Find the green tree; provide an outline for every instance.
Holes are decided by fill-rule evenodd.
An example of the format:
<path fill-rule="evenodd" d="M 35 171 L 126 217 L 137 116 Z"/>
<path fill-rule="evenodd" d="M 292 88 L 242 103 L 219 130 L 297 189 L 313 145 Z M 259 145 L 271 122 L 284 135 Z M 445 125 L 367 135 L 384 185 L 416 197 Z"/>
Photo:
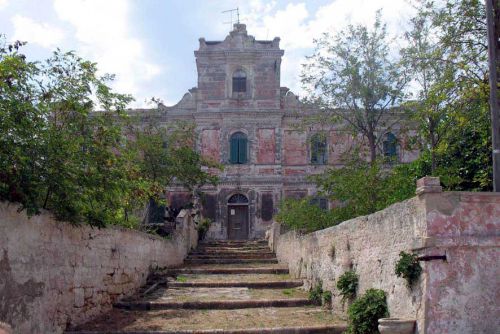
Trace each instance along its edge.
<path fill-rule="evenodd" d="M 319 39 L 315 41 L 316 46 L 314 54 L 308 58 L 307 63 L 303 65 L 302 82 L 308 95 L 308 100 L 318 106 L 322 112 L 319 121 L 329 123 L 343 123 L 357 135 L 361 135 L 368 145 L 370 161 L 375 164 L 378 154 L 378 147 L 383 136 L 377 136 L 378 133 L 384 133 L 392 127 L 398 120 L 400 113 L 390 113 L 393 109 L 400 101 L 403 95 L 402 90 L 406 82 L 399 69 L 397 62 L 392 60 L 389 53 L 390 49 L 387 39 L 386 26 L 382 23 L 380 13 L 377 13 L 376 20 L 371 29 L 363 25 L 349 26 L 335 35 L 326 33 Z M 391 118 L 386 117 L 391 114 Z"/>
<path fill-rule="evenodd" d="M 413 28 L 407 35 L 410 46 L 404 50 L 403 57 L 412 70 L 413 78 L 419 82 L 421 87 L 415 107 L 422 137 L 427 145 L 422 146 L 422 150 L 430 149 L 431 174 L 441 177 L 443 183 L 447 189 L 464 190 L 491 190 L 491 143 L 488 99 L 486 23 L 484 2 L 476 0 L 449 0 L 438 2 L 427 0 L 415 1 L 419 13 L 413 20 Z M 422 84 L 423 75 L 426 75 L 426 86 Z M 429 157 L 425 155 L 421 158 L 425 161 Z"/>
<path fill-rule="evenodd" d="M 412 116 L 417 122 L 419 133 L 419 150 L 430 150 L 431 164 L 431 172 L 435 172 L 437 167 L 436 152 L 449 124 L 446 120 L 447 110 L 450 106 L 450 98 L 456 88 L 451 79 L 454 73 L 453 67 L 448 63 L 434 60 L 443 58 L 443 50 L 434 38 L 432 31 L 432 24 L 428 16 L 422 13 L 411 20 L 411 29 L 405 33 L 406 47 L 401 50 L 402 58 L 401 62 L 409 78 L 416 84 L 413 88 L 417 90 L 413 95 L 414 100 L 405 103 L 413 111 Z"/>
<path fill-rule="evenodd" d="M 293 199 L 291 198 L 283 200 L 280 204 L 279 211 L 275 218 L 275 220 L 294 230 L 298 230 L 306 233 L 322 229 L 334 225 L 337 221 L 330 211 L 321 209 L 320 207 L 311 203 L 312 198 L 307 197 L 302 199 Z"/>
<path fill-rule="evenodd" d="M 19 203 L 30 215 L 38 213 L 42 209 L 48 209 L 59 219 L 75 223 L 85 222 L 94 225 L 120 224 L 132 227 L 142 218 L 136 215 L 151 198 L 159 198 L 166 187 L 174 182 L 190 187 L 216 182 L 216 178 L 205 169 L 216 165 L 202 158 L 193 148 L 194 129 L 190 126 L 167 132 L 156 132 L 133 122 L 125 113 L 125 107 L 132 100 L 131 96 L 113 92 L 109 85 L 114 77 L 109 75 L 98 76 L 96 64 L 82 59 L 72 52 L 62 52 L 58 50 L 45 62 L 30 62 L 20 50 L 24 43 L 17 42 L 11 45 L 3 43 L 0 49 L 0 199 Z M 133 127 L 135 136 L 129 135 Z"/>

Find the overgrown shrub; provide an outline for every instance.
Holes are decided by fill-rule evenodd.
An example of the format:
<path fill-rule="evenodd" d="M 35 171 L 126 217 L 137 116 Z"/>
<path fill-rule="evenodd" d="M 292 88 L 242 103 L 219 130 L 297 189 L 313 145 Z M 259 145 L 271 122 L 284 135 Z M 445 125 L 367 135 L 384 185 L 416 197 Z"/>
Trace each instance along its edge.
<path fill-rule="evenodd" d="M 347 271 L 339 277 L 339 279 L 337 282 L 337 289 L 339 289 L 343 301 L 346 299 L 352 299 L 356 296 L 356 292 L 358 285 L 358 278 L 357 274 L 353 271 Z"/>
<path fill-rule="evenodd" d="M 401 277 L 405 279 L 410 287 L 412 286 L 414 282 L 418 279 L 422 271 L 422 269 L 418 260 L 418 256 L 416 254 L 412 254 L 402 251 L 399 255 L 399 259 L 395 266 L 395 272 L 397 277 Z"/>
<path fill-rule="evenodd" d="M 313 302 L 314 304 L 319 305 L 331 305 L 332 297 L 332 293 L 329 291 L 324 291 L 322 287 L 322 283 L 321 282 L 309 290 L 309 300 Z"/>
<path fill-rule="evenodd" d="M 309 300 L 315 304 L 317 305 L 321 305 L 322 303 L 323 293 L 322 284 L 320 283 L 310 289 L 309 294 Z"/>
<path fill-rule="evenodd" d="M 322 299 L 323 305 L 331 305 L 332 299 L 332 295 L 331 291 L 323 291 L 322 295 Z"/>
<path fill-rule="evenodd" d="M 349 325 L 347 333 L 352 334 L 367 334 L 378 333 L 378 319 L 388 317 L 389 315 L 386 299 L 385 292 L 378 289 L 369 289 L 361 297 L 357 299 L 349 306 L 348 311 Z"/>
<path fill-rule="evenodd" d="M 279 211 L 275 218 L 275 220 L 294 230 L 298 230 L 306 233 L 326 228 L 333 225 L 337 222 L 331 212 L 332 211 L 321 209 L 319 206 L 311 204 L 311 197 L 307 197 L 299 200 L 295 199 L 286 199 L 280 203 Z"/>
<path fill-rule="evenodd" d="M 198 238 L 200 241 L 204 239 L 209 229 L 212 222 L 211 220 L 207 218 L 203 218 L 199 223 L 197 226 L 198 236 Z"/>

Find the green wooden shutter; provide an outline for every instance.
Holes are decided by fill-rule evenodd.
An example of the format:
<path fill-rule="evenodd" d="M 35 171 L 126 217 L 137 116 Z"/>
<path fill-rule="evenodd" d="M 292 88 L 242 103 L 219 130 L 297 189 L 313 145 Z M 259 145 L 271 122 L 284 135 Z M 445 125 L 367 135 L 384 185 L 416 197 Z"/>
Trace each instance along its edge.
<path fill-rule="evenodd" d="M 245 138 L 239 138 L 238 143 L 238 163 L 240 163 L 242 164 L 247 162 L 247 139 Z"/>
<path fill-rule="evenodd" d="M 238 142 L 239 142 L 238 138 L 233 137 L 233 138 L 230 139 L 230 162 L 233 163 L 238 163 Z"/>

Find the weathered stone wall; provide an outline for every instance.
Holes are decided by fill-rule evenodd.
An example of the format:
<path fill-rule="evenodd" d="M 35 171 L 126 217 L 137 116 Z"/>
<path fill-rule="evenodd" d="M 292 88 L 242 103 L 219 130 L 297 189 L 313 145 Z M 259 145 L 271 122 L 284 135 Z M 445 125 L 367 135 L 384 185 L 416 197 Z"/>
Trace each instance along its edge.
<path fill-rule="evenodd" d="M 335 286 L 338 279 L 344 272 L 353 269 L 359 276 L 359 283 L 358 294 L 362 293 L 369 288 L 378 288 L 387 292 L 387 299 L 392 316 L 403 316 L 422 317 L 424 311 L 421 307 L 422 301 L 422 281 L 418 282 L 412 291 L 407 288 L 403 279 L 397 278 L 394 272 L 394 264 L 398 260 L 399 252 L 403 250 L 408 251 L 412 249 L 414 240 L 422 236 L 425 216 L 424 208 L 418 199 L 413 199 L 393 205 L 386 209 L 371 215 L 356 218 L 335 226 L 306 235 L 302 235 L 292 231 L 279 236 L 279 224 L 274 225 L 272 239 L 272 247 L 276 251 L 279 262 L 288 263 L 292 276 L 306 279 L 306 287 L 310 287 L 322 282 L 324 290 L 332 291 L 333 297 L 333 309 L 336 314 L 345 314 L 347 303 L 343 304 L 340 296 Z"/>
<path fill-rule="evenodd" d="M 17 212 L 18 206 L 0 202 L 0 320 L 13 325 L 16 334 L 31 334 L 61 333 L 67 325 L 79 324 L 111 308 L 113 302 L 122 297 L 133 294 L 145 282 L 150 270 L 156 267 L 168 267 L 180 265 L 190 249 L 196 246 L 197 234 L 189 214 L 183 214 L 172 237 L 168 240 L 137 231 L 118 228 L 97 229 L 86 226 L 76 227 L 66 223 L 55 221 L 48 212 L 28 219 L 24 212 Z"/>
<path fill-rule="evenodd" d="M 360 217 L 345 222 L 337 226 L 305 235 L 292 232 L 281 233 L 282 227 L 275 223 L 269 233 L 269 241 L 281 262 L 288 264 L 293 276 L 304 278 L 309 287 L 322 281 L 324 289 L 333 291 L 333 312 L 340 313 L 346 310 L 335 287 L 337 279 L 344 272 L 352 268 L 359 276 L 358 295 L 370 288 L 379 288 L 386 292 L 391 317 L 405 317 L 417 319 L 416 333 L 493 333 L 500 325 L 498 314 L 498 301 L 500 297 L 500 288 L 498 284 L 499 266 L 500 195 L 492 193 L 428 193 L 424 191 L 421 195 L 368 216 Z M 422 261 L 423 274 L 410 290 L 404 280 L 395 276 L 394 269 L 400 251 L 413 251 L 422 256 L 445 255 L 446 261 L 440 260 Z"/>

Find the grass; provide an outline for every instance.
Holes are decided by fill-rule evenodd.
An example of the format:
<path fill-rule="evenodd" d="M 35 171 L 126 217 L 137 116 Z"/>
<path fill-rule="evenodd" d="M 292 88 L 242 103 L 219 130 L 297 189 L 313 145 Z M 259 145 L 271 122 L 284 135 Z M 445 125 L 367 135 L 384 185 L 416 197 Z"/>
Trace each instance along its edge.
<path fill-rule="evenodd" d="M 177 282 L 181 282 L 182 283 L 187 282 L 187 280 L 188 280 L 186 276 L 178 275 L 180 276 L 177 276 L 176 280 Z"/>

